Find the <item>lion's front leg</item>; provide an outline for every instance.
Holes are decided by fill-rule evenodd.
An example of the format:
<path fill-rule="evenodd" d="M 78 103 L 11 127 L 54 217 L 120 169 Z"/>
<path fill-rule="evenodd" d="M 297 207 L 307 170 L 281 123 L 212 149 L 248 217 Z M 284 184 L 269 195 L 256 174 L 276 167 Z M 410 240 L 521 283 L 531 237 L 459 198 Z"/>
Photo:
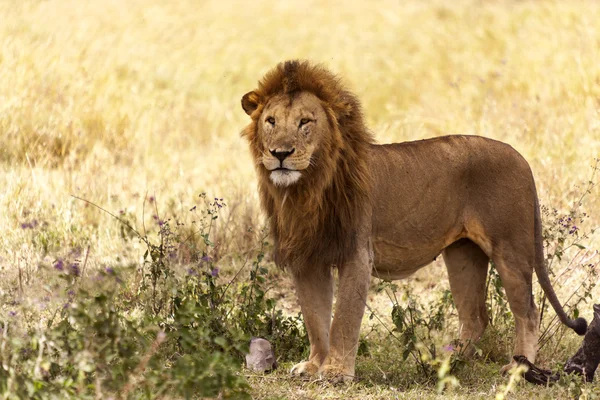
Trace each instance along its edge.
<path fill-rule="evenodd" d="M 348 381 L 354 379 L 355 365 L 361 324 L 366 304 L 372 266 L 370 261 L 369 252 L 366 248 L 358 250 L 354 258 L 339 269 L 339 283 L 335 313 L 330 333 L 330 346 L 329 353 L 321 369 L 324 375 L 331 379 Z"/>
<path fill-rule="evenodd" d="M 297 364 L 290 370 L 293 375 L 313 375 L 318 372 L 329 352 L 329 332 L 331 324 L 331 319 L 333 296 L 333 278 L 329 267 L 304 270 L 293 274 L 294 283 L 310 342 L 310 354 L 308 360 Z"/>

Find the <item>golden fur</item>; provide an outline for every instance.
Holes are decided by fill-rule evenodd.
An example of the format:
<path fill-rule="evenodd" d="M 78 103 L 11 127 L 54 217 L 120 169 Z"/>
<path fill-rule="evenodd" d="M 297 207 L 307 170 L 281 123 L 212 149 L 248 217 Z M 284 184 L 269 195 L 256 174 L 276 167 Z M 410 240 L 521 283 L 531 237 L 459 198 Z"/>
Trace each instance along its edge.
<path fill-rule="evenodd" d="M 321 66 L 299 61 L 286 61 L 267 73 L 256 89 L 242 97 L 242 107 L 253 119 L 242 133 L 248 140 L 256 165 L 261 203 L 270 221 L 277 264 L 291 271 L 311 345 L 309 360 L 293 366 L 293 374 L 318 373 L 348 379 L 353 377 L 360 329 L 371 274 L 386 279 L 402 279 L 443 255 L 460 324 L 460 340 L 472 352 L 471 343 L 479 340 L 488 322 L 485 295 L 488 262 L 493 260 L 502 280 L 515 321 L 516 329 L 514 353 L 535 361 L 539 319 L 532 292 L 532 275 L 535 270 L 542 287 L 561 321 L 581 334 L 585 333 L 586 323 L 584 319 L 571 320 L 564 311 L 551 285 L 545 268 L 538 200 L 533 176 L 528 164 L 518 152 L 504 143 L 476 136 L 449 136 L 414 142 L 376 145 L 364 123 L 360 103 L 354 95 L 344 88 L 337 77 Z M 340 272 L 335 316 L 332 321 L 333 286 L 332 265 Z"/>
<path fill-rule="evenodd" d="M 309 171 L 309 177 L 287 191 L 276 190 L 268 178 L 268 170 L 258 168 L 261 203 L 271 223 L 271 233 L 275 240 L 276 258 L 278 265 L 298 268 L 305 265 L 313 265 L 317 262 L 340 266 L 356 247 L 357 226 L 366 206 L 370 203 L 371 181 L 367 163 L 368 146 L 374 141 L 365 126 L 360 103 L 354 95 L 343 88 L 338 78 L 321 66 L 312 65 L 307 62 L 292 61 L 280 64 L 265 75 L 259 83 L 258 89 L 251 93 L 252 99 L 259 106 L 251 113 L 252 123 L 241 133 L 249 140 L 253 156 L 258 160 L 264 150 L 258 137 L 257 121 L 265 104 L 274 96 L 282 94 L 293 95 L 305 91 L 313 93 L 321 100 L 332 134 L 325 137 L 323 156 L 317 157 Z M 289 201 L 284 203 L 286 195 Z"/>

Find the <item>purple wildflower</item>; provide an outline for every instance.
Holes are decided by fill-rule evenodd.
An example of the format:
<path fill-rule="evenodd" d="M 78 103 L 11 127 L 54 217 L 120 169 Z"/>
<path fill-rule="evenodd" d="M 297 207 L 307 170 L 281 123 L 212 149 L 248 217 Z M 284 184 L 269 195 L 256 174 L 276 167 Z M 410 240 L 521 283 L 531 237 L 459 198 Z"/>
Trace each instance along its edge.
<path fill-rule="evenodd" d="M 55 262 L 54 267 L 55 269 L 59 271 L 63 271 L 64 269 L 64 263 L 62 259 L 59 259 Z"/>
<path fill-rule="evenodd" d="M 210 256 L 206 255 L 202 257 L 201 260 L 205 262 L 212 262 L 212 258 Z"/>
<path fill-rule="evenodd" d="M 33 229 L 35 228 L 39 225 L 38 221 L 34 219 L 30 222 L 25 222 L 20 224 L 21 229 Z"/>
<path fill-rule="evenodd" d="M 214 201 L 213 205 L 214 204 L 218 209 L 221 209 L 224 205 L 225 207 L 225 203 L 223 203 L 223 198 L 216 198 L 215 196 Z"/>
<path fill-rule="evenodd" d="M 198 274 L 198 272 L 193 268 L 189 268 L 187 271 L 188 275 L 195 276 L 199 275 Z"/>
<path fill-rule="evenodd" d="M 456 349 L 455 348 L 452 344 L 448 344 L 443 347 L 443 350 L 447 352 L 452 352 Z"/>
<path fill-rule="evenodd" d="M 113 268 L 109 267 L 106 267 L 105 270 L 106 273 L 109 274 L 114 274 L 114 272 Z"/>
<path fill-rule="evenodd" d="M 15 317 L 17 313 L 14 311 L 9 311 L 9 313 L 8 313 L 10 317 Z"/>
<path fill-rule="evenodd" d="M 211 274 L 213 277 L 217 277 L 219 272 L 219 268 L 216 268 L 216 267 L 211 270 Z"/>
<path fill-rule="evenodd" d="M 79 266 L 80 265 L 76 262 L 70 265 L 70 273 L 75 276 L 79 276 L 81 272 Z"/>

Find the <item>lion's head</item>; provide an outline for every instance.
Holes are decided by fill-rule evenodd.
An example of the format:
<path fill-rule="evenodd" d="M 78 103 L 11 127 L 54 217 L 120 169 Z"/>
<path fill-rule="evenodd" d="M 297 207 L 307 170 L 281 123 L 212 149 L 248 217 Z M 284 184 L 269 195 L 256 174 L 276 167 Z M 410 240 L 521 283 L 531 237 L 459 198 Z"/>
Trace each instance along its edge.
<path fill-rule="evenodd" d="M 367 165 L 368 150 L 372 137 L 364 125 L 361 107 L 356 97 L 343 87 L 339 79 L 323 67 L 304 61 L 287 61 L 278 65 L 264 76 L 257 89 L 242 96 L 242 108 L 253 119 L 242 133 L 249 141 L 252 154 L 257 168 L 262 206 L 271 220 L 271 230 L 276 242 L 276 252 L 280 265 L 311 263 L 340 264 L 352 250 L 358 220 L 363 217 L 365 207 L 369 201 L 370 177 Z"/>
<path fill-rule="evenodd" d="M 281 94 L 273 96 L 264 106 L 260 116 L 256 122 L 256 130 L 257 140 L 262 153 L 261 160 L 264 167 L 269 173 L 270 180 L 277 186 L 288 186 L 297 183 L 302 176 L 310 173 L 308 169 L 318 156 L 320 150 L 327 145 L 328 137 L 331 133 L 331 127 L 325 110 L 320 99 L 312 93 L 304 91 L 290 94 Z M 243 97 L 242 104 L 247 113 L 251 115 L 258 106 L 250 100 L 255 92 L 252 92 Z"/>

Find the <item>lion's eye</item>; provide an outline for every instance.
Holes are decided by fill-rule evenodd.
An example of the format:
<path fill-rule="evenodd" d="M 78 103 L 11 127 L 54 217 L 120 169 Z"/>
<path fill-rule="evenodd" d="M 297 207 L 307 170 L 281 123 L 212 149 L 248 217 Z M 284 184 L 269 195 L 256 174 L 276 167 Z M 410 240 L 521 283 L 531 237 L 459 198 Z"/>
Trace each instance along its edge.
<path fill-rule="evenodd" d="M 268 117 L 267 119 L 266 117 L 266 123 L 267 121 L 270 125 L 274 126 L 275 124 L 275 119 L 272 117 Z"/>
<path fill-rule="evenodd" d="M 302 118 L 300 121 L 299 127 L 301 127 L 309 123 L 310 121 L 311 123 L 311 120 L 307 118 Z"/>

